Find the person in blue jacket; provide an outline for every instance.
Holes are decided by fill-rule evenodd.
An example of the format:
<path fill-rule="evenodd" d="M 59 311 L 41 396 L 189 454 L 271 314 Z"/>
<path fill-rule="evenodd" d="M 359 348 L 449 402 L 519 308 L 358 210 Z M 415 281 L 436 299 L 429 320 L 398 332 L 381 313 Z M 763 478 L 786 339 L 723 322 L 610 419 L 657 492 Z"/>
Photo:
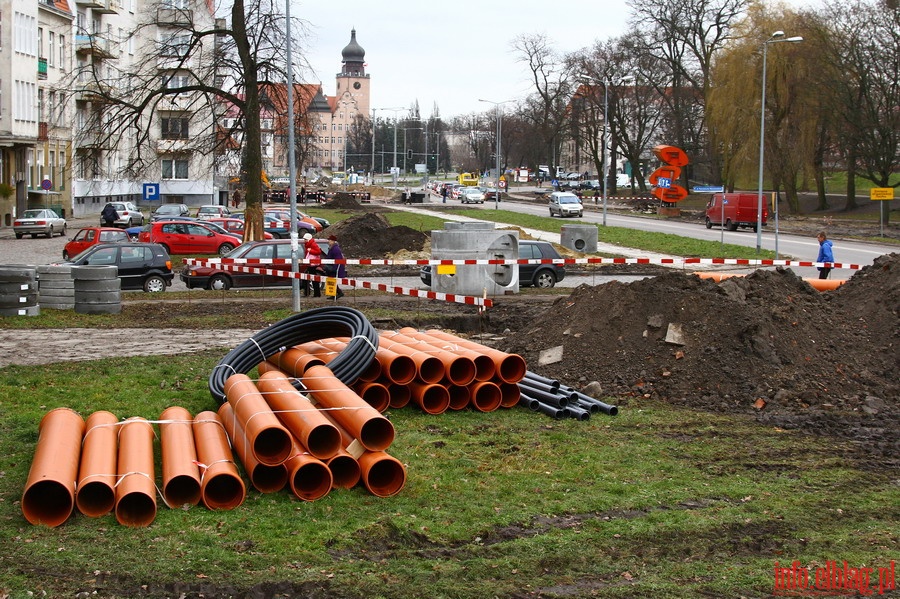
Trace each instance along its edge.
<path fill-rule="evenodd" d="M 834 257 L 832 249 L 832 242 L 827 239 L 826 233 L 823 231 L 818 234 L 817 238 L 820 246 L 816 262 L 821 263 L 834 263 Z M 831 267 L 818 267 L 819 275 L 819 279 L 827 279 L 829 276 L 832 269 Z"/>
<path fill-rule="evenodd" d="M 328 245 L 328 249 L 324 257 L 330 259 L 339 260 L 343 260 L 344 256 L 341 248 L 335 235 L 330 235 L 327 239 Z M 329 275 L 339 278 L 346 278 L 347 276 L 345 264 L 328 265 Z M 336 286 L 335 298 L 339 298 L 344 295 L 341 289 Z"/>

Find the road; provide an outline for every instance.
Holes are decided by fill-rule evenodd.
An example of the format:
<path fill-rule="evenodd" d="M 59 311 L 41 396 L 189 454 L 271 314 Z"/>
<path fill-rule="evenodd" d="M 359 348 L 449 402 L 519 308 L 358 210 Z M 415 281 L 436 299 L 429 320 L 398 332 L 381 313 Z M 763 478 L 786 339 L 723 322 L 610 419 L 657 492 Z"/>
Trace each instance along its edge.
<path fill-rule="evenodd" d="M 607 209 L 607 225 L 645 231 L 660 232 L 707 241 L 721 241 L 725 243 L 745 246 L 754 250 L 747 253 L 748 258 L 755 257 L 756 235 L 752 230 L 724 231 L 718 228 L 706 229 L 702 224 L 672 220 L 659 219 L 654 216 L 628 216 L 612 212 Z M 836 260 L 843 263 L 869 265 L 879 256 L 900 250 L 897 245 L 873 243 L 841 239 L 835 242 L 834 251 Z M 810 261 L 816 259 L 819 244 L 815 238 L 778 232 L 778 258 Z M 505 201 L 500 204 L 501 209 L 516 212 L 541 216 L 549 216 L 545 203 Z M 595 207 L 588 201 L 584 204 L 587 209 L 581 221 L 602 224 L 602 210 L 600 206 Z M 774 251 L 776 242 L 774 228 L 771 224 L 762 233 L 762 248 Z M 818 272 L 813 267 L 790 267 L 801 277 L 818 277 Z M 832 278 L 849 278 L 855 271 L 839 269 L 832 272 Z M 494 204 L 490 201 L 483 205 L 467 205 L 466 208 L 479 207 L 486 211 L 494 210 Z M 440 204 L 439 198 L 431 195 L 431 203 Z M 637 256 L 633 251 L 622 255 Z M 567 221 L 560 219 L 561 225 Z M 600 241 L 604 237 L 600 231 Z"/>

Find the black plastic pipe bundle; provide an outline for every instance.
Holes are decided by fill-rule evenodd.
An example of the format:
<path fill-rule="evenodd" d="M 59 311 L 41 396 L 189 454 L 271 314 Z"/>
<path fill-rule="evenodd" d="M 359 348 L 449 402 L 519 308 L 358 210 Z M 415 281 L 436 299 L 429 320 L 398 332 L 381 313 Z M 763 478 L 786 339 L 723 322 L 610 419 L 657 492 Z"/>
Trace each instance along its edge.
<path fill-rule="evenodd" d="M 274 354 L 300 344 L 330 337 L 349 337 L 350 341 L 345 348 L 328 366 L 339 380 L 349 386 L 367 369 L 374 358 L 379 340 L 377 332 L 368 319 L 360 311 L 344 306 L 328 306 L 310 310 L 293 315 L 257 333 L 230 351 L 215 367 L 209 377 L 208 386 L 213 398 L 221 405 L 225 400 L 224 385 L 229 376 L 237 373 L 246 374 L 263 361 Z"/>
<path fill-rule="evenodd" d="M 527 371 L 522 380 L 518 382 L 521 398 L 519 404 L 530 409 L 541 412 L 557 419 L 568 417 L 580 420 L 586 420 L 590 418 L 591 414 L 599 412 L 613 416 L 617 415 L 618 408 L 600 401 L 551 379 Z"/>

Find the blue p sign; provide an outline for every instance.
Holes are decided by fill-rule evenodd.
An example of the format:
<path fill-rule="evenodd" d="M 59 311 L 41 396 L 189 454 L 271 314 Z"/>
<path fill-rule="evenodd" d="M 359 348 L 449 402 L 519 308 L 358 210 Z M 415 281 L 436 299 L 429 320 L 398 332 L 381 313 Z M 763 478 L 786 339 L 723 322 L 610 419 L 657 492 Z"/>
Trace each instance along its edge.
<path fill-rule="evenodd" d="M 158 183 L 143 183 L 143 199 L 146 201 L 156 201 L 160 199 L 160 191 Z"/>

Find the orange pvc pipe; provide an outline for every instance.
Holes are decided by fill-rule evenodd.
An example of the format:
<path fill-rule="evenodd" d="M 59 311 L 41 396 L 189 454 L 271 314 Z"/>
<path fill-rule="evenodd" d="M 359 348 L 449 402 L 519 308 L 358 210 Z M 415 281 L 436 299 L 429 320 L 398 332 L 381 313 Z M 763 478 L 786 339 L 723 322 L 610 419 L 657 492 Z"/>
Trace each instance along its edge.
<path fill-rule="evenodd" d="M 251 450 L 259 462 L 268 465 L 277 465 L 285 461 L 292 453 L 292 443 L 289 431 L 283 426 L 251 379 L 243 374 L 234 374 L 227 379 L 224 385 L 224 390 L 227 400 L 232 406 L 235 417 L 243 429 Z"/>
<path fill-rule="evenodd" d="M 846 283 L 846 280 L 838 279 L 803 278 L 803 280 L 814 288 L 819 291 L 827 291 L 834 290 Z M 711 279 L 717 282 L 720 282 L 732 277 L 744 277 L 748 275 L 737 273 L 711 273 L 698 271 L 692 273 L 702 279 Z"/>
<path fill-rule="evenodd" d="M 502 393 L 499 387 L 496 383 L 489 381 L 479 381 L 474 384 L 470 390 L 471 398 L 471 405 L 477 410 L 483 412 L 491 412 L 497 409 L 501 406 L 502 398 Z"/>
<path fill-rule="evenodd" d="M 295 348 L 291 348 L 268 357 L 268 361 L 272 363 L 285 372 L 295 377 L 301 377 L 304 371 L 311 365 L 323 365 L 326 363 L 320 358 L 307 352 Z M 263 374 L 262 370 L 259 374 Z"/>
<path fill-rule="evenodd" d="M 498 385 L 501 391 L 501 408 L 510 408 L 518 405 L 521 395 L 521 391 L 518 385 L 516 384 L 502 382 Z"/>
<path fill-rule="evenodd" d="M 453 353 L 435 346 L 426 341 L 395 332 L 383 332 L 380 337 L 398 342 L 432 355 L 440 360 L 444 366 L 445 376 L 451 383 L 459 385 L 467 385 L 475 379 L 476 369 L 474 362 L 471 358 Z"/>
<path fill-rule="evenodd" d="M 159 423 L 162 467 L 162 494 L 167 505 L 172 508 L 188 505 L 197 505 L 200 500 L 200 473 L 197 464 L 197 456 L 192 429 L 193 417 L 188 410 L 173 405 L 162 412 Z"/>
<path fill-rule="evenodd" d="M 81 446 L 85 428 L 84 419 L 73 410 L 66 408 L 57 408 L 48 412 L 42 417 L 39 427 L 39 436 L 34 456 L 22 496 L 21 507 L 24 516 L 28 522 L 34 525 L 42 524 L 51 527 L 59 526 L 71 515 L 75 504 L 75 482 L 78 471 Z"/>
<path fill-rule="evenodd" d="M 146 419 L 134 417 L 125 421 L 120 425 L 118 433 L 118 456 L 115 512 L 117 521 L 124 526 L 133 527 L 145 527 L 150 525 L 155 518 L 157 510 L 156 497 L 154 455 L 153 442 L 155 434 L 153 427 Z"/>
<path fill-rule="evenodd" d="M 376 382 L 382 375 L 382 367 L 380 362 L 373 357 L 368 366 L 358 377 L 358 381 L 369 382 Z M 346 338 L 339 339 L 335 338 L 322 339 L 317 342 L 331 350 L 337 352 L 336 355 L 343 351 L 346 347 L 347 343 Z"/>
<path fill-rule="evenodd" d="M 395 433 L 392 423 L 367 403 L 341 381 L 325 366 L 315 366 L 308 369 L 301 382 L 309 390 L 319 407 L 330 410 L 330 415 L 367 449 L 374 451 L 386 449 L 394 439 Z"/>
<path fill-rule="evenodd" d="M 406 480 L 406 469 L 400 461 L 383 451 L 372 452 L 366 451 L 358 458 L 361 470 L 361 477 L 364 485 L 369 492 L 379 497 L 388 497 L 396 494 L 404 487 Z"/>
<path fill-rule="evenodd" d="M 517 383 L 524 377 L 527 370 L 526 362 L 520 355 L 507 353 L 437 330 L 430 330 L 429 334 L 437 338 L 484 354 L 493 360 L 496 368 L 496 375 L 501 381 L 509 383 Z"/>
<path fill-rule="evenodd" d="M 97 411 L 88 416 L 81 454 L 81 461 L 76 489 L 76 505 L 81 513 L 89 517 L 100 517 L 112 511 L 115 506 L 115 489 L 117 466 L 117 446 L 118 420 L 115 415 L 107 411 Z"/>
<path fill-rule="evenodd" d="M 380 413 L 384 413 L 390 406 L 390 392 L 386 386 L 377 382 L 359 382 L 352 387 L 360 397 Z M 363 381 L 362 376 L 359 381 Z"/>
<path fill-rule="evenodd" d="M 338 351 L 329 348 L 318 341 L 311 341 L 295 346 L 295 348 L 317 357 L 326 364 L 338 357 Z"/>
<path fill-rule="evenodd" d="M 394 382 L 388 384 L 390 399 L 389 403 L 391 408 L 395 408 L 397 409 L 405 407 L 411 399 L 411 393 L 408 386 L 409 380 L 406 384 L 392 383 Z"/>
<path fill-rule="evenodd" d="M 305 452 L 298 445 L 294 447 L 296 452 L 285 464 L 289 473 L 289 485 L 295 496 L 304 501 L 313 501 L 326 496 L 331 490 L 333 483 L 333 476 L 331 471 L 325 463 Z"/>
<path fill-rule="evenodd" d="M 449 409 L 456 411 L 464 409 L 469 405 L 470 399 L 469 387 L 444 383 L 450 398 Z"/>
<path fill-rule="evenodd" d="M 331 412 L 323 411 L 323 415 L 331 421 L 341 435 L 343 448 L 337 455 L 326 462 L 333 475 L 333 487 L 340 488 L 353 488 L 360 480 L 361 474 L 357 456 L 366 450 L 332 417 Z"/>
<path fill-rule="evenodd" d="M 244 501 L 246 494 L 246 488 L 238 472 L 223 424 L 216 413 L 211 411 L 205 411 L 196 415 L 193 424 L 193 432 L 202 474 L 201 479 L 201 497 L 204 505 L 211 510 L 229 510 L 239 507 Z"/>
<path fill-rule="evenodd" d="M 474 379 L 478 381 L 488 381 L 494 378 L 496 372 L 496 368 L 493 360 L 484 354 L 435 337 L 430 335 L 428 331 L 419 331 L 411 327 L 405 327 L 400 329 L 400 333 L 425 342 L 439 349 L 453 353 L 468 358 L 473 361 L 476 369 Z"/>
<path fill-rule="evenodd" d="M 433 384 L 423 383 L 419 381 L 414 381 L 409 384 L 413 402 L 414 401 L 425 413 L 435 415 L 444 413 L 450 407 L 450 394 L 445 386 L 438 384 Z"/>
<path fill-rule="evenodd" d="M 254 487 L 262 493 L 269 493 L 278 492 L 288 484 L 288 471 L 283 463 L 275 466 L 271 466 L 259 463 L 249 449 L 249 445 L 246 441 L 243 430 L 234 418 L 232 406 L 226 401 L 220 406 L 218 413 L 219 419 L 223 424 L 234 451 L 243 465 L 245 471 Z"/>
<path fill-rule="evenodd" d="M 262 375 L 257 382 L 257 386 L 268 404 L 296 440 L 314 457 L 320 459 L 327 459 L 335 455 L 342 447 L 340 434 L 337 430 L 306 397 L 299 392 L 283 374 L 275 372 L 269 372 Z"/>
<path fill-rule="evenodd" d="M 327 460 L 325 462 L 332 474 L 332 481 L 333 488 L 353 488 L 360 480 L 361 475 L 359 463 L 353 456 L 344 449 L 341 449 L 338 454 Z"/>
<path fill-rule="evenodd" d="M 404 355 L 412 359 L 416 366 L 416 375 L 422 382 L 429 383 L 437 383 L 444 377 L 445 371 L 444 364 L 436 357 L 419 349 L 411 348 L 404 344 L 394 341 L 382 334 L 380 334 L 379 348 L 383 348 L 397 354 Z M 376 357 L 379 355 L 376 350 Z"/>

